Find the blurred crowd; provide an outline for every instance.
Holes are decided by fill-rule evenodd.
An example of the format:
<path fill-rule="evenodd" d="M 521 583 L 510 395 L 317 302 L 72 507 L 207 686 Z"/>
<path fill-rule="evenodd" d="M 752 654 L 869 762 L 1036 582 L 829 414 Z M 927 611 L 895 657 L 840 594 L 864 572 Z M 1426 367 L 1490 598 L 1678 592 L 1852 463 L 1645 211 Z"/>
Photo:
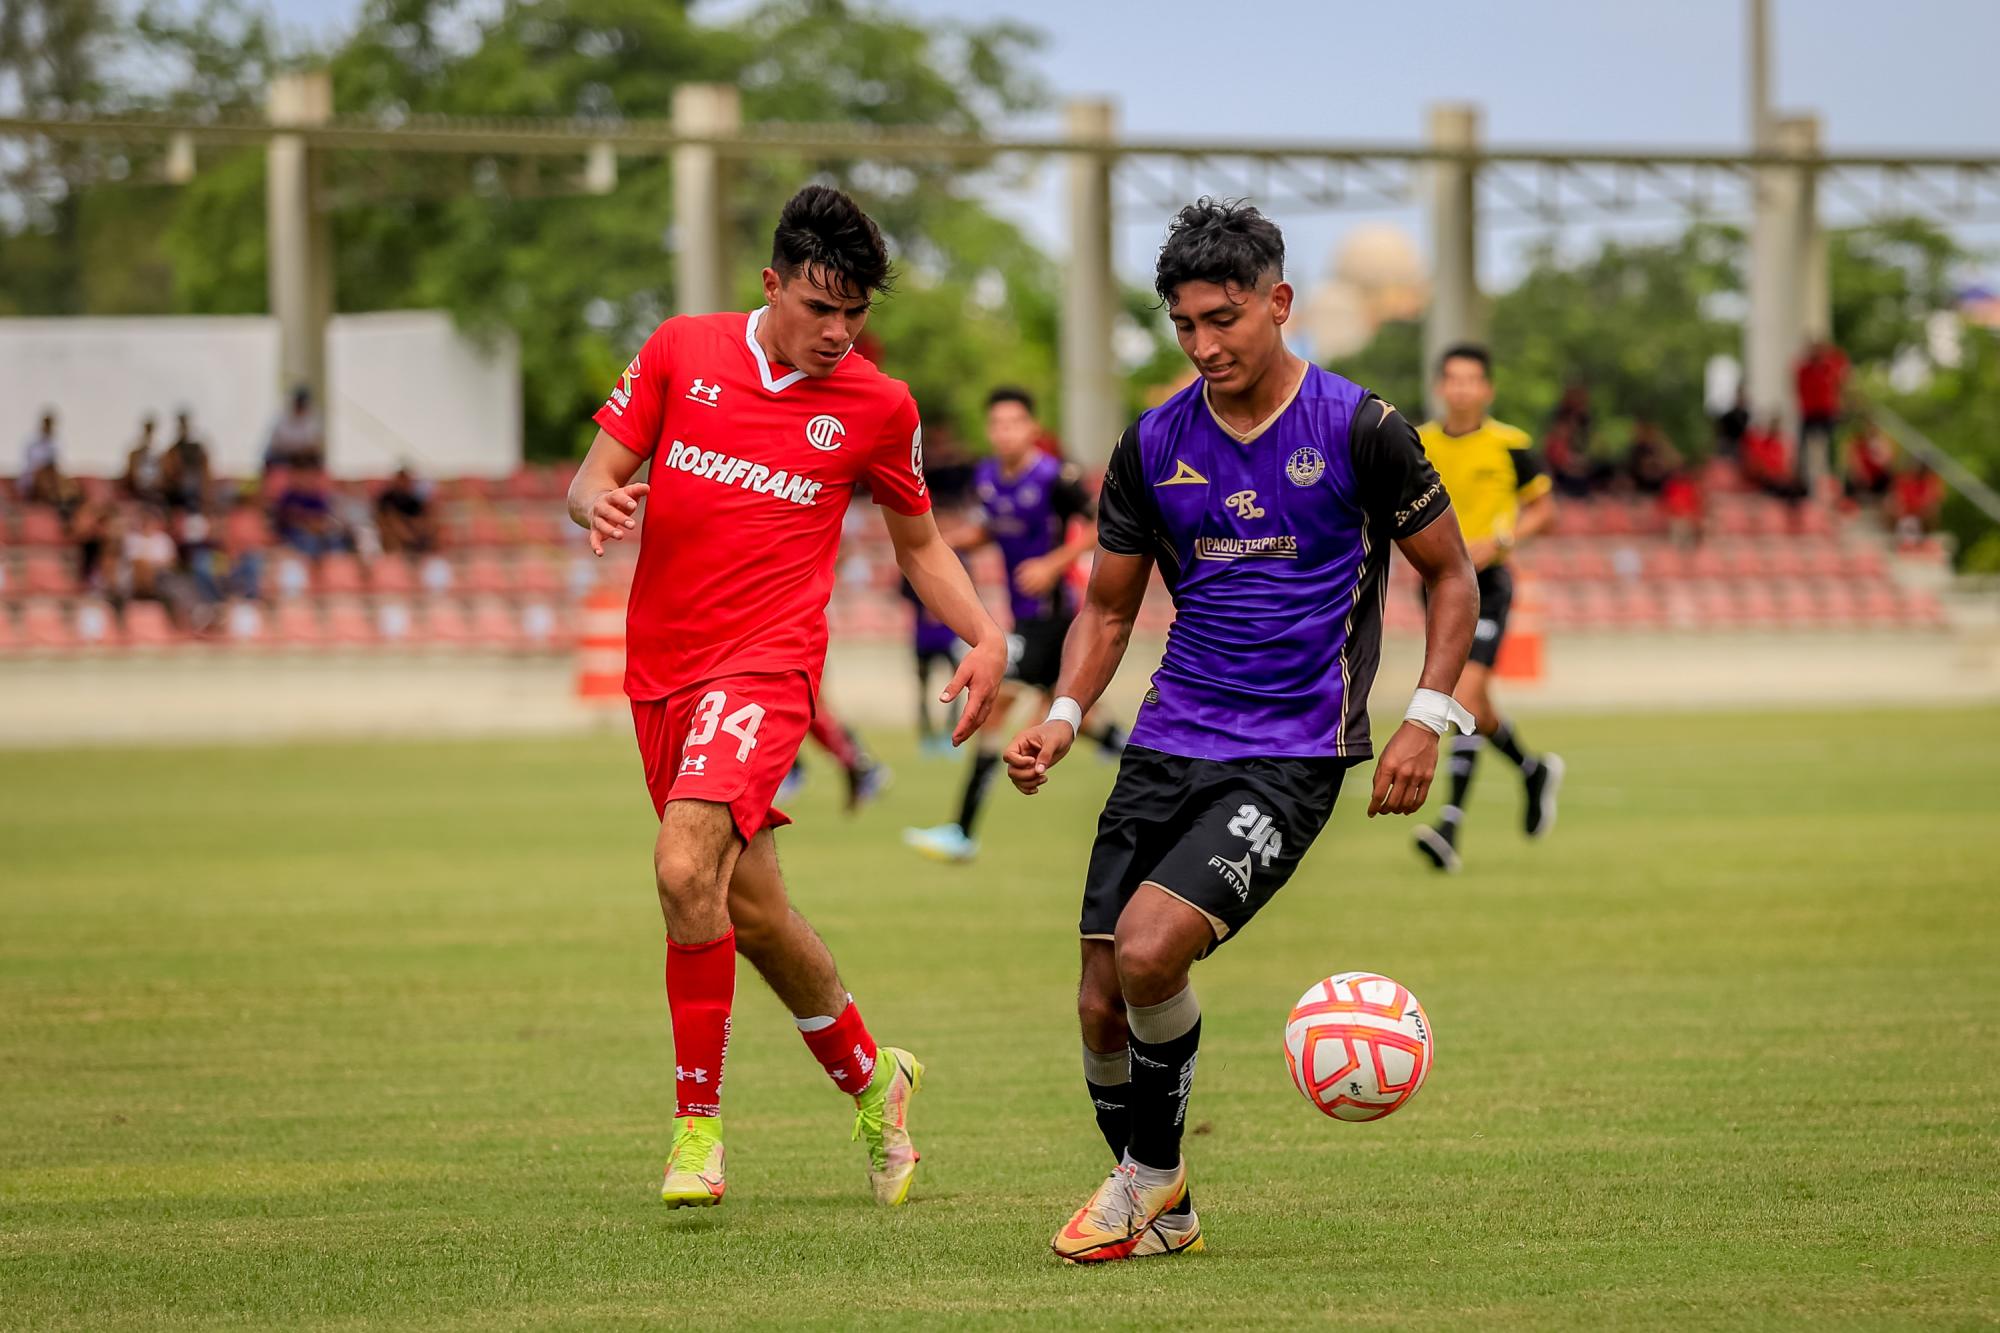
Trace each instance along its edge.
<path fill-rule="evenodd" d="M 1759 492 L 1795 505 L 1811 497 L 1836 498 L 1844 508 L 1872 510 L 1904 543 L 1918 542 L 1935 529 L 1945 493 L 1941 479 L 1920 458 L 1899 456 L 1898 448 L 1866 416 L 1851 410 L 1848 399 L 1849 362 L 1836 346 L 1820 341 L 1806 348 L 1793 371 L 1800 428 L 1794 440 L 1776 416 L 1755 419 L 1740 388 L 1732 404 L 1713 418 L 1706 466 L 1691 461 L 1654 420 L 1636 419 L 1623 453 L 1611 458 L 1593 449 L 1593 417 L 1587 384 L 1570 384 L 1540 439 L 1557 491 L 1573 498 L 1622 493 L 1657 499 L 1674 534 L 1690 540 L 1700 537 L 1708 493 L 1719 488 Z"/>
<path fill-rule="evenodd" d="M 268 431 L 257 477 L 219 478 L 191 407 L 175 409 L 171 437 L 163 441 L 154 415 L 140 420 L 121 475 L 114 479 L 81 478 L 65 471 L 58 413 L 46 408 L 23 448 L 15 486 L 20 503 L 52 513 L 74 553 L 78 583 L 121 613 L 127 601 L 159 601 L 177 628 L 198 633 L 216 624 L 230 599 L 267 600 L 266 575 L 273 554 L 286 548 L 313 562 L 335 553 L 421 556 L 437 550 L 440 526 L 431 486 L 406 466 L 364 493 L 336 486 L 326 469 L 324 432 L 308 391 L 300 388 Z"/>

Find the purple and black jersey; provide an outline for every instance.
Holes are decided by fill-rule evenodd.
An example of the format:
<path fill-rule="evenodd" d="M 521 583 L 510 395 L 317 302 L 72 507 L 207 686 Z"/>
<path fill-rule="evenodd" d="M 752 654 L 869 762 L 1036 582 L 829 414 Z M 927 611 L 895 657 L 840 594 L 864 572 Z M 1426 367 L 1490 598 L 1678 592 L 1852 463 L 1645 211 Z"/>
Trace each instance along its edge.
<path fill-rule="evenodd" d="M 1008 580 L 1012 615 L 1015 622 L 1072 618 L 1076 612 L 1075 597 L 1066 580 L 1060 580 L 1044 595 L 1025 594 L 1014 582 L 1016 570 L 1025 561 L 1049 554 L 1063 544 L 1071 518 L 1090 518 L 1095 511 L 1074 469 L 1043 453 L 1039 455 L 1017 477 L 1007 478 L 997 459 L 984 459 L 975 466 L 974 493 L 981 510 L 981 523 L 1002 553 Z"/>
<path fill-rule="evenodd" d="M 1372 753 L 1366 704 L 1379 656 L 1390 544 L 1420 531 L 1449 509 L 1449 499 L 1409 423 L 1387 403 L 1337 375 L 1309 365 L 1293 400 L 1246 440 L 1226 430 L 1212 414 L 1199 381 L 1140 417 L 1122 436 L 1109 463 L 1099 507 L 1099 543 L 1110 553 L 1155 558 L 1177 609 L 1163 658 L 1131 733 L 1132 744 L 1190 758 L 1367 757 Z"/>

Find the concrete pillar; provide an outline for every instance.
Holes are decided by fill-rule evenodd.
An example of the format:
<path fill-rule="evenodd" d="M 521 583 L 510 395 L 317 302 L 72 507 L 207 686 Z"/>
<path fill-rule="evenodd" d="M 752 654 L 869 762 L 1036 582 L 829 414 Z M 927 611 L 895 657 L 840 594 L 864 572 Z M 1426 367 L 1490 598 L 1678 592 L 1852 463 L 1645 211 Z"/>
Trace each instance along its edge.
<path fill-rule="evenodd" d="M 301 385 L 310 388 L 324 422 L 331 408 L 326 390 L 326 331 L 334 306 L 331 223 L 322 202 L 321 162 L 299 134 L 273 135 L 267 147 L 267 275 L 270 311 L 280 324 L 279 389 L 282 395 Z M 332 81 L 325 70 L 276 75 L 268 92 L 267 115 L 273 126 L 309 126 L 326 123 L 332 115 Z"/>
<path fill-rule="evenodd" d="M 680 313 L 709 313 L 734 308 L 727 242 L 727 170 L 720 151 L 708 145 L 683 144 L 673 150 L 676 305 Z M 691 135 L 731 135 L 741 127 L 740 97 L 734 85 L 686 84 L 675 89 L 672 111 L 676 132 Z"/>
<path fill-rule="evenodd" d="M 1112 349 L 1116 301 L 1116 277 L 1113 271 L 1111 180 L 1114 158 L 1107 152 L 1071 152 L 1067 164 L 1068 263 L 1065 275 L 1061 326 L 1062 438 L 1071 458 L 1088 466 L 1107 460 L 1124 426 Z M 1107 98 L 1070 101 L 1066 108 L 1066 132 L 1070 139 L 1111 145 L 1116 136 L 1117 106 Z"/>
<path fill-rule="evenodd" d="M 1424 383 L 1433 386 L 1438 360 L 1445 348 L 1457 342 L 1483 338 L 1484 312 L 1478 287 L 1477 266 L 1478 228 L 1476 210 L 1477 168 L 1466 162 L 1442 161 L 1431 165 L 1429 200 L 1433 274 L 1430 301 L 1424 328 Z M 1448 103 L 1431 106 L 1429 117 L 1429 141 L 1433 148 L 1455 150 L 1477 149 L 1481 140 L 1481 112 L 1474 104 Z M 1442 409 L 1434 400 L 1428 406 L 1435 417 Z M 1427 397 L 1434 395 L 1434 389 L 1427 387 Z"/>
<path fill-rule="evenodd" d="M 1779 417 L 1788 436 L 1796 440 L 1798 413 L 1793 383 L 1793 365 L 1815 331 L 1827 329 L 1830 317 L 1825 239 L 1817 228 L 1815 172 L 1805 167 L 1773 166 L 1757 171 L 1749 269 L 1749 313 L 1745 328 L 1746 383 L 1750 408 L 1755 418 Z M 1784 116 L 1772 120 L 1770 151 L 1805 157 L 1818 153 L 1819 120 L 1812 116 Z"/>

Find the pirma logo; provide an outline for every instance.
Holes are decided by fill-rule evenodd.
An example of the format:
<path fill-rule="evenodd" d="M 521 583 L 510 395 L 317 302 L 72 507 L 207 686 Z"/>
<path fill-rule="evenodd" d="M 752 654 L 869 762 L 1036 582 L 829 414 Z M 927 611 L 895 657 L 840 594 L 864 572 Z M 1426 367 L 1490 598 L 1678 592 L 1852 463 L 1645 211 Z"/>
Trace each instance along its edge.
<path fill-rule="evenodd" d="M 806 425 L 806 438 L 815 449 L 828 452 L 839 449 L 844 441 L 845 426 L 832 415 L 821 414 L 813 417 Z"/>

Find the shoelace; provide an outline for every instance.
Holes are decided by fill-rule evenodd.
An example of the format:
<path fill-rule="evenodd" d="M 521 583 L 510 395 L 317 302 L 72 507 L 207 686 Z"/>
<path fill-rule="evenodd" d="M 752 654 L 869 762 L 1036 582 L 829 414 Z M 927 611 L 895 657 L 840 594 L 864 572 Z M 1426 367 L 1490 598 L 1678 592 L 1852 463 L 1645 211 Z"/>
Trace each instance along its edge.
<path fill-rule="evenodd" d="M 1113 1170 L 1110 1183 L 1116 1181 L 1116 1188 L 1112 1189 L 1100 1215 L 1105 1230 L 1121 1229 L 1131 1231 L 1133 1221 L 1141 1212 L 1135 1167 L 1122 1163 Z"/>
<path fill-rule="evenodd" d="M 682 1157 L 697 1141 L 698 1136 L 692 1133 L 678 1134 L 670 1147 L 667 1164 L 667 1172 L 671 1174 L 682 1169 Z M 699 1160 L 695 1165 L 685 1169 L 698 1173 L 706 1165 L 712 1145 L 711 1141 L 701 1140 Z"/>
<path fill-rule="evenodd" d="M 887 1151 L 884 1135 L 886 1096 L 868 1097 L 857 1098 L 857 1113 L 850 1141 L 863 1141 L 864 1133 L 873 1169 L 879 1172 L 887 1169 Z"/>

